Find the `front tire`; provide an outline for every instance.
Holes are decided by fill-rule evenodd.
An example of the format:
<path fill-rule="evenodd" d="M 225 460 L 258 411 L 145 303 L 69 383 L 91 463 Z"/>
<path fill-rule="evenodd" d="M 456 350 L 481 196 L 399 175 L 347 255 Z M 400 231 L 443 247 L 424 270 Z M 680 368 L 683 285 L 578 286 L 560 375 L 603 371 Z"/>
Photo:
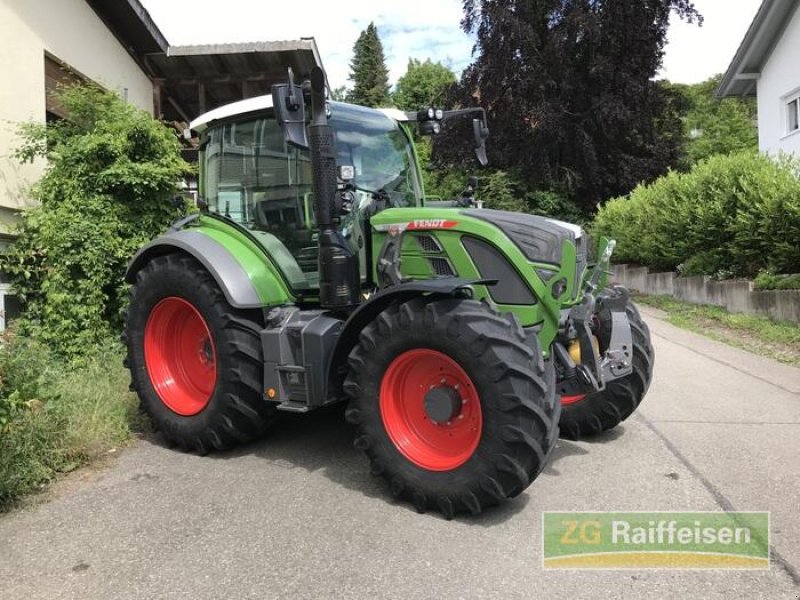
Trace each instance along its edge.
<path fill-rule="evenodd" d="M 274 417 L 275 408 L 262 397 L 263 362 L 260 338 L 260 311 L 244 311 L 231 308 L 216 282 L 200 263 L 187 255 L 169 254 L 153 259 L 138 272 L 131 290 L 126 328 L 123 338 L 128 350 L 127 364 L 131 372 L 132 388 L 138 393 L 142 408 L 168 443 L 204 454 L 211 449 L 223 449 L 258 437 Z"/>
<path fill-rule="evenodd" d="M 580 396 L 562 397 L 562 410 L 560 424 L 562 438 L 573 440 L 589 437 L 614 428 L 631 415 L 638 408 L 649 388 L 652 379 L 655 357 L 649 329 L 633 302 L 628 300 L 626 311 L 631 329 L 633 348 L 633 371 L 625 377 L 609 382 L 603 391 Z M 603 293 L 617 294 L 613 287 Z"/>
<path fill-rule="evenodd" d="M 499 315 L 484 304 L 471 300 L 418 298 L 402 304 L 390 306 L 362 331 L 358 344 L 349 357 L 349 372 L 344 388 L 351 400 L 345 416 L 358 428 L 354 446 L 366 452 L 371 464 L 371 472 L 388 480 L 392 495 L 410 500 L 420 512 L 436 507 L 447 519 L 466 509 L 474 514 L 523 492 L 543 469 L 558 437 L 558 405 L 554 392 L 555 373 L 551 362 L 545 363 L 535 335 L 528 338 L 514 318 Z"/>

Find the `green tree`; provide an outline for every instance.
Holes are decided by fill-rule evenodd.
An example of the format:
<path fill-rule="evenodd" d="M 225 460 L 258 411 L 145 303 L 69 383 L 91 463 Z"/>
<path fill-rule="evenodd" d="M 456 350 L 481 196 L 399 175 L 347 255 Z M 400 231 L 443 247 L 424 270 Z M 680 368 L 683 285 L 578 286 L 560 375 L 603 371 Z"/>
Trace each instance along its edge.
<path fill-rule="evenodd" d="M 371 22 L 366 29 L 362 31 L 354 45 L 351 66 L 350 79 L 353 83 L 353 87 L 347 95 L 347 101 L 356 104 L 373 107 L 386 106 L 390 104 L 388 72 L 385 62 L 383 47 L 375 25 Z"/>
<path fill-rule="evenodd" d="M 444 105 L 448 89 L 457 82 L 455 74 L 445 65 L 427 59 L 423 62 L 413 58 L 409 60 L 406 73 L 398 79 L 393 97 L 394 105 L 403 110 L 412 111 L 427 106 L 435 106 L 440 107 Z"/>
<path fill-rule="evenodd" d="M 119 327 L 127 296 L 123 276 L 128 260 L 141 245 L 162 231 L 180 214 L 170 201 L 180 178 L 190 167 L 181 159 L 177 137 L 161 123 L 114 95 L 95 87 L 70 87 L 61 92 L 60 99 L 70 116 L 65 120 L 45 125 L 30 123 L 22 127 L 23 143 L 16 156 L 25 161 L 41 155 L 49 161 L 44 175 L 32 190 L 39 206 L 24 213 L 19 236 L 0 260 L 0 267 L 10 275 L 12 284 L 23 302 L 28 322 L 38 324 L 42 340 L 63 356 L 77 356 L 90 351 Z"/>
<path fill-rule="evenodd" d="M 721 81 L 722 75 L 717 75 L 701 83 L 693 85 L 684 85 L 676 84 L 675 88 L 687 97 L 689 108 L 684 120 L 684 127 L 687 138 L 686 149 L 686 159 L 690 166 L 715 154 L 725 154 L 746 150 L 754 150 L 758 149 L 757 112 L 755 98 L 718 98 L 715 94 Z"/>
<path fill-rule="evenodd" d="M 335 101 L 342 102 L 346 102 L 348 93 L 346 86 L 342 85 L 332 89 L 331 92 L 331 99 Z"/>
<path fill-rule="evenodd" d="M 491 163 L 501 169 L 519 169 L 530 189 L 563 189 L 589 214 L 601 200 L 627 193 L 641 181 L 651 181 L 681 161 L 683 139 L 681 118 L 683 97 L 668 86 L 653 80 L 661 66 L 671 12 L 689 21 L 701 19 L 690 0 L 655 0 L 646 2 L 581 0 L 465 0 L 464 30 L 476 35 L 475 60 L 464 72 L 454 102 L 464 105 L 481 104 L 487 111 L 492 135 L 487 146 Z M 454 163 L 465 160 L 469 146 L 469 131 L 461 142 L 447 140 L 443 136 L 434 156 Z"/>
<path fill-rule="evenodd" d="M 517 189 L 518 183 L 512 175 L 504 171 L 497 171 L 480 179 L 479 186 L 477 192 L 477 197 L 483 200 L 487 208 L 516 212 L 526 212 L 528 208 L 526 203 Z"/>

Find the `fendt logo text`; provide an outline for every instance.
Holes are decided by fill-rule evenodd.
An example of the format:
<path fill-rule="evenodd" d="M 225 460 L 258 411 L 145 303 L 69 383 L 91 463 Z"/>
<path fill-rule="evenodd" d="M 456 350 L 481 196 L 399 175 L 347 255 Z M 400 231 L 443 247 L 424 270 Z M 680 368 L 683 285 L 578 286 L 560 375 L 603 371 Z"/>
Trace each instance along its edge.
<path fill-rule="evenodd" d="M 415 220 L 409 223 L 408 228 L 409 230 L 432 229 L 448 229 L 456 226 L 459 222 L 442 219 L 423 219 L 419 220 Z"/>

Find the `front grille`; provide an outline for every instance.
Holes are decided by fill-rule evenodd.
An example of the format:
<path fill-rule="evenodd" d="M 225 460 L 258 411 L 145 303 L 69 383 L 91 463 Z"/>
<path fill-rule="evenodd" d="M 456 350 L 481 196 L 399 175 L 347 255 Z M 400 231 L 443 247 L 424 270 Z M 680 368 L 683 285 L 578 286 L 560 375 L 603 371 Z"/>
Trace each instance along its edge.
<path fill-rule="evenodd" d="M 443 251 L 443 250 L 437 239 L 433 236 L 429 235 L 417 235 L 416 238 L 419 245 L 423 252 L 430 253 L 439 253 Z"/>
<path fill-rule="evenodd" d="M 497 280 L 496 284 L 488 286 L 489 293 L 493 300 L 499 304 L 528 306 L 536 304 L 537 300 L 531 290 L 505 255 L 484 240 L 467 236 L 463 236 L 461 242 L 478 271 L 480 276 L 484 278 Z"/>
<path fill-rule="evenodd" d="M 429 257 L 428 259 L 434 272 L 438 276 L 454 276 L 455 272 L 449 260 L 445 258 L 433 257 Z"/>

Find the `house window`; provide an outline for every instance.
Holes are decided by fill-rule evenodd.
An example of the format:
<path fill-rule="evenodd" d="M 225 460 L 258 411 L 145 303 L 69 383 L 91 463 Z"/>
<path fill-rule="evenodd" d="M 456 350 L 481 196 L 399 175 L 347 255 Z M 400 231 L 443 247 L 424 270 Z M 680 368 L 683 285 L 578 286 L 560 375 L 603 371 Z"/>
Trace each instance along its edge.
<path fill-rule="evenodd" d="M 20 314 L 20 305 L 17 297 L 14 295 L 6 274 L 0 271 L 0 332 L 4 331 L 9 321 L 17 318 Z M 8 240 L 0 236 L 0 253 L 4 252 L 8 244 Z"/>
<path fill-rule="evenodd" d="M 796 96 L 789 100 L 786 105 L 787 122 L 787 128 L 786 133 L 790 134 L 800 129 L 800 96 Z"/>
<path fill-rule="evenodd" d="M 46 115 L 47 121 L 50 122 L 66 117 L 66 110 L 62 105 L 58 97 L 57 93 L 62 87 L 87 83 L 88 80 L 60 60 L 45 51 L 44 60 L 45 82 L 45 93 Z"/>
<path fill-rule="evenodd" d="M 11 292 L 10 286 L 6 283 L 0 283 L 0 331 L 5 330 L 7 323 L 12 320 L 18 317 L 20 313 L 20 308 L 18 300 Z"/>

